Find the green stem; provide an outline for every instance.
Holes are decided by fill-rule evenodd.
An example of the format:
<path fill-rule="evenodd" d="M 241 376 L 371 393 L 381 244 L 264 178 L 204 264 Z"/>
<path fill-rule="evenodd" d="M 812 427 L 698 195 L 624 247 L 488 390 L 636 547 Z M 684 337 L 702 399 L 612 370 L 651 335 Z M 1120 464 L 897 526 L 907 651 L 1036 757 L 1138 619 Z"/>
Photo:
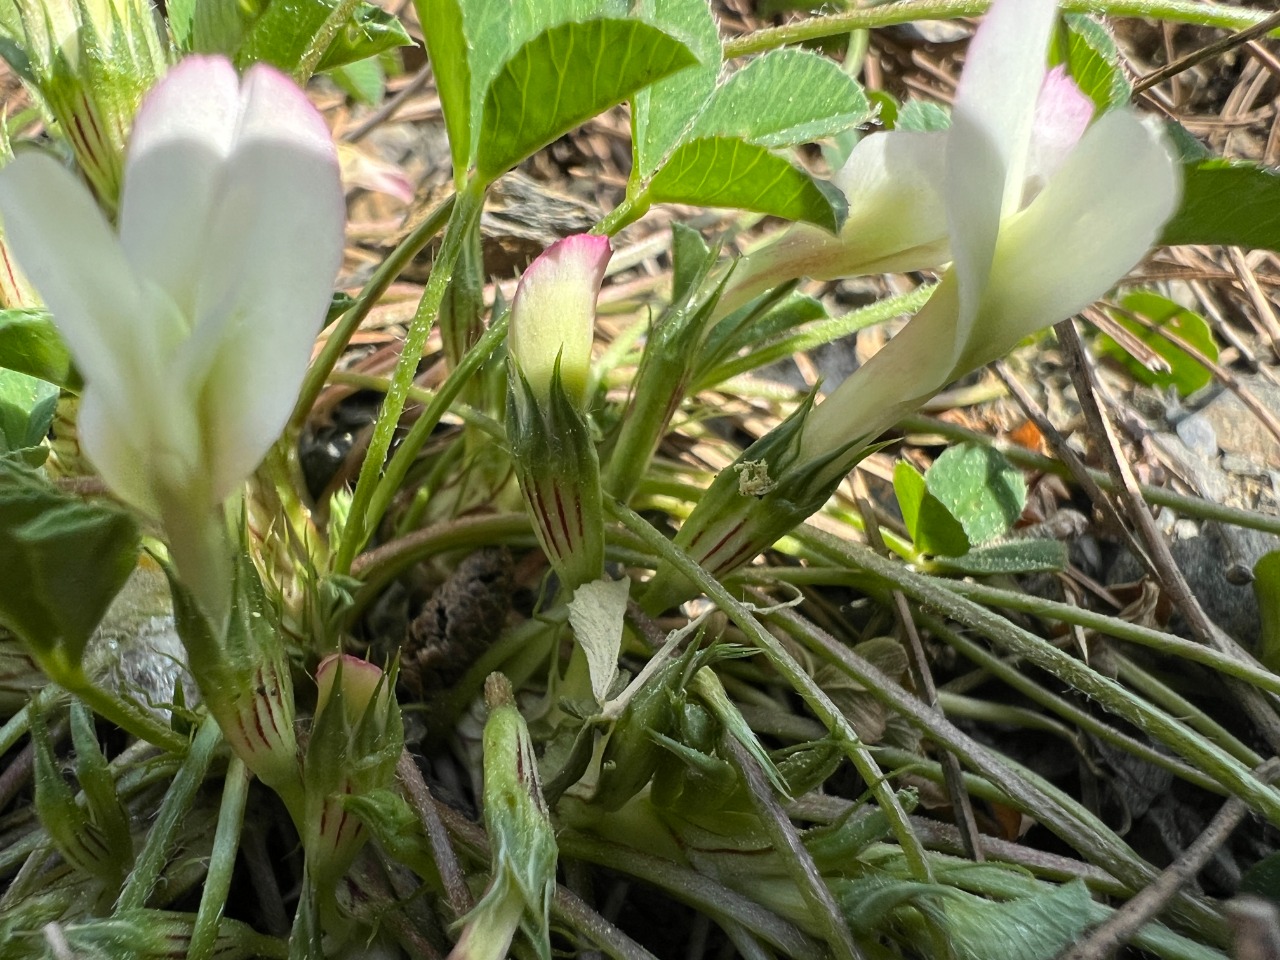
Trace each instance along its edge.
<path fill-rule="evenodd" d="M 314 72 L 316 67 L 340 30 L 351 20 L 360 0 L 339 0 L 332 8 L 319 28 L 311 38 L 293 72 L 293 77 L 300 85 L 304 85 Z"/>
<path fill-rule="evenodd" d="M 961 596 L 990 606 L 1034 615 L 1044 620 L 1084 627 L 1104 636 L 1149 648 L 1163 654 L 1191 661 L 1280 696 L 1280 677 L 1251 661 L 1239 659 L 1174 635 L 1089 609 L 967 580 L 947 580 L 948 589 Z M 815 585 L 853 587 L 871 592 L 877 589 L 877 581 L 866 574 L 839 567 L 820 566 L 821 556 L 804 567 L 754 567 L 739 574 L 734 578 L 761 585 L 779 581 L 796 586 Z M 801 548 L 793 552 L 808 560 L 811 554 Z M 891 536 L 890 532 L 881 530 L 883 536 Z"/>
<path fill-rule="evenodd" d="M 807 526 L 797 533 L 803 540 L 833 560 L 862 569 L 896 587 L 915 600 L 982 633 L 1012 655 L 1019 655 L 1077 690 L 1182 756 L 1272 822 L 1280 825 L 1280 792 L 1258 780 L 1251 770 L 1234 757 L 1114 681 L 1032 633 L 954 592 L 947 582 L 916 574 L 902 564 L 884 559 L 862 545 L 845 542 Z"/>
<path fill-rule="evenodd" d="M 365 528 L 369 531 L 376 529 L 400 488 L 423 446 L 445 413 L 449 411 L 454 401 L 473 381 L 479 370 L 505 338 L 508 324 L 509 312 L 494 321 L 472 348 L 467 353 L 427 405 L 403 439 L 374 490 L 365 514 Z M 353 505 L 352 517 L 356 516 Z"/>
<path fill-rule="evenodd" d="M 401 538 L 382 545 L 364 554 L 351 566 L 351 574 L 363 581 L 355 596 L 354 610 L 359 611 L 399 574 L 421 560 L 444 551 L 499 542 L 507 543 L 515 541 L 527 545 L 536 544 L 530 519 L 525 512 L 463 517 L 418 530 Z"/>
<path fill-rule="evenodd" d="M 207 876 L 195 920 L 188 960 L 212 960 L 217 943 L 220 921 L 225 910 L 235 865 L 250 780 L 250 776 L 242 760 L 233 757 L 228 767 Z"/>
<path fill-rule="evenodd" d="M 864 960 L 837 905 L 830 889 L 808 850 L 803 845 L 800 835 L 774 794 L 764 770 L 747 749 L 726 731 L 722 738 L 722 745 L 732 758 L 742 774 L 753 807 L 778 856 L 782 859 L 786 870 L 808 907 L 812 923 L 821 932 L 835 960 Z"/>
<path fill-rule="evenodd" d="M 495 440 L 506 443 L 506 432 L 499 422 L 472 406 L 461 403 L 453 403 L 447 410 L 468 424 L 475 427 Z M 345 371 L 332 373 L 328 383 L 349 386 L 353 388 L 386 394 L 391 383 L 387 377 Z M 407 395 L 409 401 L 425 407 L 435 403 L 439 393 L 433 390 L 412 386 Z"/>
<path fill-rule="evenodd" d="M 334 573 L 347 574 L 357 553 L 364 545 L 374 530 L 370 508 L 397 428 L 432 326 L 436 319 L 453 271 L 469 221 L 480 213 L 485 187 L 479 180 L 471 180 L 458 196 L 450 217 L 439 256 L 435 263 L 417 310 L 410 323 L 403 348 L 393 373 L 390 386 L 374 426 L 372 438 L 359 474 L 350 509 L 350 518 L 334 560 Z"/>
<path fill-rule="evenodd" d="M 181 821 L 187 815 L 204 780 L 215 750 L 222 740 L 221 731 L 215 719 L 206 714 L 191 744 L 185 759 L 163 800 L 155 819 L 147 833 L 145 843 L 117 901 L 116 912 L 144 908 L 169 858 L 171 844 Z"/>
<path fill-rule="evenodd" d="M 436 207 L 383 261 L 366 284 L 353 305 L 342 315 L 327 338 L 318 356 L 308 369 L 286 433 L 291 436 L 299 433 L 327 380 L 356 331 L 389 287 L 415 257 L 443 227 L 452 214 L 456 197 L 452 195 Z"/>
<path fill-rule="evenodd" d="M 918 616 L 920 623 L 963 655 L 1030 699 L 1099 739 L 1137 758 L 1210 792 L 1225 793 L 1221 786 L 1198 770 L 1166 754 L 1144 742 L 1121 733 L 1109 724 L 1067 700 L 1046 690 L 1019 669 L 1016 663 L 1001 659 L 957 631 L 949 629 L 940 619 L 921 612 Z"/>
<path fill-rule="evenodd" d="M 915 879 L 928 883 L 931 879 L 923 848 L 911 827 L 909 819 L 898 798 L 848 720 L 801 665 L 759 621 L 746 606 L 734 598 L 723 585 L 636 513 L 615 501 L 609 501 L 605 507 L 659 558 L 687 577 L 726 613 L 754 645 L 761 649 L 779 674 L 788 681 L 834 738 L 874 794 L 909 862 Z"/>
<path fill-rule="evenodd" d="M 1031 614 L 1049 620 L 1072 624 L 1093 630 L 1102 635 L 1144 646 L 1162 654 L 1179 657 L 1205 666 L 1274 694 L 1280 695 L 1280 676 L 1256 665 L 1173 635 L 1134 623 L 1069 604 L 967 581 L 948 581 L 950 590 L 964 597 L 989 605 Z M 1250 765 L 1261 763 L 1260 759 Z"/>
<path fill-rule="evenodd" d="M 872 664 L 789 609 L 770 615 L 804 646 L 862 685 L 874 698 L 940 746 L 955 754 L 960 760 L 1006 796 L 1010 805 L 1034 818 L 1093 863 L 1101 867 L 1134 892 L 1146 886 L 1157 875 L 1154 867 L 1144 861 L 1100 820 L 1070 796 L 1031 771 L 981 745 L 954 726 L 942 714 L 910 694 Z M 1196 929 L 1216 940 L 1226 940 L 1224 921 L 1210 907 L 1187 896 L 1179 896 L 1172 909 Z"/>
<path fill-rule="evenodd" d="M 146 741 L 171 752 L 180 753 L 187 751 L 188 743 L 186 738 L 161 721 L 154 715 L 138 705 L 110 692 L 82 675 L 78 682 L 64 683 L 65 688 L 77 697 L 97 714 L 134 737 Z"/>
<path fill-rule="evenodd" d="M 724 56 L 728 59 L 759 53 L 786 45 L 846 34 L 853 30 L 874 28 L 917 21 L 978 16 L 987 10 L 992 0 L 901 0 L 877 6 L 860 8 L 828 16 L 816 17 L 779 27 L 757 31 L 724 44 Z M 1163 20 L 1236 30 L 1245 29 L 1263 20 L 1269 13 L 1228 4 L 1196 2 L 1192 0 L 1063 0 L 1060 7 L 1064 12 L 1095 13 L 1111 16 Z"/>
<path fill-rule="evenodd" d="M 612 236 L 645 214 L 649 208 L 650 202 L 642 195 L 633 196 L 628 190 L 628 196 L 616 207 L 596 224 L 590 232 L 599 235 Z"/>
<path fill-rule="evenodd" d="M 1254 769 L 1263 763 L 1263 758 L 1200 709 L 1155 677 L 1115 651 L 1111 651 L 1110 656 L 1118 670 L 1118 678 L 1134 688 L 1172 715 L 1180 717 L 1186 723 L 1230 752 L 1246 765 Z"/>

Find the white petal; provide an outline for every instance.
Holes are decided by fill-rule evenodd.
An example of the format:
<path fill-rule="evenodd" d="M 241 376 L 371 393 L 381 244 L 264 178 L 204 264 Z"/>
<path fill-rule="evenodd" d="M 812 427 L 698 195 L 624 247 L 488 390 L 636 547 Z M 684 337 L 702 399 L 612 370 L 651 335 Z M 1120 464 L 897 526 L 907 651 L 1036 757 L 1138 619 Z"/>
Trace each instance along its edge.
<path fill-rule="evenodd" d="M 740 260 L 717 311 L 725 315 L 766 290 L 798 277 L 826 280 L 876 273 L 905 272 L 939 265 L 951 259 L 942 191 L 947 133 L 890 132 L 868 136 L 858 143 L 833 181 L 848 198 L 848 215 L 838 237 L 809 225 L 796 225 L 774 242 Z"/>
<path fill-rule="evenodd" d="M 310 358 L 311 349 L 330 302 L 334 278 L 342 259 L 345 213 L 336 149 L 322 118 L 294 82 L 270 66 L 257 65 L 248 72 L 241 94 L 240 120 L 221 177 L 216 206 L 210 213 L 194 307 L 192 340 L 183 345 L 180 365 L 190 382 L 205 385 L 200 404 L 215 502 L 225 497 L 256 467 L 287 421 Z"/>
<path fill-rule="evenodd" d="M 1127 110 L 1112 110 L 1095 122 L 1033 205 L 1005 225 L 979 319 L 980 327 L 958 365 L 957 375 L 1000 356 L 1026 335 L 1073 315 L 1105 293 L 1139 261 L 1156 240 L 1163 224 L 1174 213 L 1180 194 L 1180 170 L 1161 132 Z"/>
<path fill-rule="evenodd" d="M 561 377 L 566 392 L 580 401 L 585 399 L 594 329 L 596 300 L 611 252 L 608 237 L 580 234 L 564 238 L 551 245 L 531 263 L 522 276 L 513 300 L 508 349 L 539 399 L 548 397 L 556 359 L 560 358 Z"/>
<path fill-rule="evenodd" d="M 840 384 L 810 415 L 801 439 L 800 457 L 803 462 L 857 440 L 870 441 L 953 379 L 949 345 L 954 341 L 959 306 L 957 277 L 954 271 L 948 271 L 924 307 L 874 356 Z"/>
<path fill-rule="evenodd" d="M 131 363 L 131 369 L 119 379 L 100 375 L 86 382 L 77 416 L 77 431 L 84 452 L 115 494 L 147 515 L 158 519 L 165 491 L 179 491 L 203 505 L 208 500 L 198 494 L 208 483 L 195 407 L 188 398 L 189 388 L 170 356 L 161 356 L 136 337 L 118 344 L 122 368 Z M 151 298 L 143 290 L 137 315 L 139 328 L 155 328 L 165 325 L 165 320 L 146 319 L 154 312 L 172 316 L 175 308 L 158 289 Z M 174 329 L 179 325 L 171 318 L 166 324 Z"/>
<path fill-rule="evenodd" d="M 231 149 L 240 110 L 239 80 L 229 61 L 220 57 L 191 56 L 180 62 L 148 93 L 135 119 L 127 159 L 119 221 L 121 240 L 136 270 L 166 291 L 185 317 L 192 317 L 197 282 L 202 272 L 211 219 L 218 212 L 223 165 Z"/>
<path fill-rule="evenodd" d="M 1056 12 L 1056 0 L 995 0 L 970 44 L 957 92 L 948 147 L 946 197 L 954 261 L 960 285 L 959 348 L 972 321 L 994 251 L 1002 217 L 1015 211 L 1020 203 L 1035 112 L 1045 72 L 1045 55 Z"/>
<path fill-rule="evenodd" d="M 181 335 L 180 324 L 151 310 L 119 243 L 86 187 L 52 158 L 34 151 L 20 154 L 0 172 L 0 211 L 13 255 L 43 299 L 95 399 L 89 405 L 100 413 L 98 422 L 116 424 L 123 430 L 137 429 L 132 414 L 138 407 L 138 390 L 157 370 L 166 368 L 165 355 Z M 94 435 L 94 426 L 81 427 L 82 439 L 109 486 L 144 510 L 148 505 L 138 498 L 137 486 L 116 475 L 103 453 L 112 441 Z"/>
<path fill-rule="evenodd" d="M 848 199 L 848 215 L 840 234 L 847 265 L 856 269 L 825 268 L 815 279 L 832 279 L 857 273 L 904 272 L 938 265 L 949 259 L 946 218 L 942 195 L 945 171 L 947 133 L 894 131 L 867 137 L 858 144 L 833 180 Z"/>
<path fill-rule="evenodd" d="M 120 346 L 140 338 L 135 323 L 140 306 L 139 291 L 120 244 L 87 189 L 75 176 L 46 154 L 30 151 L 21 153 L 0 172 L 0 212 L 11 251 L 28 278 L 48 306 L 85 379 L 119 383 L 123 373 Z"/>
<path fill-rule="evenodd" d="M 1005 188 L 1003 208 L 1006 214 L 1015 210 L 1025 172 L 1026 156 L 1046 72 L 1045 58 L 1056 15 L 1057 0 L 994 0 L 969 46 L 957 91 L 953 117 L 993 148 L 1003 167 L 1004 175 L 998 178 Z M 967 143 L 955 147 L 957 162 L 966 163 Z M 950 172 L 953 177 L 966 175 L 967 169 Z"/>
<path fill-rule="evenodd" d="M 82 451 L 116 495 L 146 515 L 158 518 L 159 506 L 154 487 L 155 473 L 151 456 L 154 446 L 138 418 L 155 415 L 154 409 L 122 409 L 107 389 L 99 389 L 97 383 L 87 383 L 77 411 L 76 425 Z"/>

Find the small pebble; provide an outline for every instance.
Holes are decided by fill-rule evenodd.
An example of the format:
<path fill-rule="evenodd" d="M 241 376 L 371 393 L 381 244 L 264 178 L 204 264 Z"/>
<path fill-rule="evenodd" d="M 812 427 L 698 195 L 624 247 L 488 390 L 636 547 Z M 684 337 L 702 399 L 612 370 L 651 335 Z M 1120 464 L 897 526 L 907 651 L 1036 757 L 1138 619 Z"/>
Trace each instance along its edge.
<path fill-rule="evenodd" d="M 1218 444 L 1215 430 L 1207 418 L 1199 414 L 1186 417 L 1178 422 L 1175 428 L 1176 434 L 1190 450 L 1206 458 L 1214 458 L 1218 452 Z"/>

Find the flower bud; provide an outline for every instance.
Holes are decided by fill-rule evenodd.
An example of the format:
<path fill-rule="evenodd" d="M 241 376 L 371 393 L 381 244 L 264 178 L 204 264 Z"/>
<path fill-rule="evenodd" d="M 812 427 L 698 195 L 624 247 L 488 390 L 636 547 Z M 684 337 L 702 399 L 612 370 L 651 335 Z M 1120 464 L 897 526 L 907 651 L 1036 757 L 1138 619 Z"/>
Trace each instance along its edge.
<path fill-rule="evenodd" d="M 550 960 L 549 909 L 555 886 L 558 846 L 542 792 L 536 758 L 525 722 L 516 706 L 509 680 L 497 672 L 486 680 L 485 699 L 490 711 L 484 730 L 484 818 L 491 846 L 491 880 L 482 899 L 464 919 L 464 930 L 448 960 L 500 960 L 506 956 L 517 928 L 523 931 L 540 960 Z"/>
<path fill-rule="evenodd" d="M 100 202 L 111 212 L 116 208 L 122 179 L 125 149 L 133 119 L 144 96 L 166 69 L 165 47 L 161 40 L 150 0 L 21 0 L 17 4 L 30 66 L 29 79 L 68 142 Z"/>
<path fill-rule="evenodd" d="M 43 712 L 37 708 L 31 711 L 32 742 L 35 749 L 35 811 L 61 854 L 77 868 L 97 878 L 103 885 L 103 893 L 112 898 L 118 893 L 122 882 L 133 861 L 133 849 L 128 816 L 118 795 L 106 760 L 99 748 L 88 711 L 75 703 L 71 716 L 72 735 L 76 753 L 76 775 L 85 796 L 83 805 L 79 804 L 58 767 Z"/>
<path fill-rule="evenodd" d="M 507 431 L 517 479 L 541 546 L 567 591 L 602 577 L 604 560 L 604 525 L 600 469 L 590 424 L 563 387 L 557 366 L 553 372 L 548 397 L 540 402 L 534 388 L 513 363 L 510 368 L 507 413 Z"/>
<path fill-rule="evenodd" d="M 344 874 L 368 837 L 360 819 L 344 805 L 344 798 L 364 795 L 391 787 L 403 743 L 403 724 L 394 693 L 394 669 L 389 673 L 374 664 L 347 654 L 326 656 L 317 669 L 318 694 L 315 720 L 304 767 L 305 814 L 301 826 L 309 871 L 320 890 L 333 885 Z"/>
<path fill-rule="evenodd" d="M 604 568 L 604 530 L 600 472 L 592 432 L 585 411 L 589 379 L 596 299 L 611 252 L 607 237 L 583 234 L 567 237 L 550 246 L 525 270 L 512 303 L 509 342 L 510 354 L 507 429 L 519 484 L 541 545 L 568 590 L 600 577 Z"/>
<path fill-rule="evenodd" d="M 513 300 L 509 340 L 510 354 L 541 405 L 549 401 L 556 368 L 566 393 L 578 408 L 585 404 L 590 368 L 596 300 L 611 252 L 608 237 L 580 233 L 555 242 L 530 264 L 522 277 Z"/>

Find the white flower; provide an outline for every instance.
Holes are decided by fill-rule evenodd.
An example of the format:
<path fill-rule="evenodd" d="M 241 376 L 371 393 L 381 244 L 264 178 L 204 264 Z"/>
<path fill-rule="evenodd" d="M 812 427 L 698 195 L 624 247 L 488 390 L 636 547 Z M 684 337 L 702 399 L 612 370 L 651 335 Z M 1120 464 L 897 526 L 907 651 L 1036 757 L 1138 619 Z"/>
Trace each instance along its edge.
<path fill-rule="evenodd" d="M 839 386 L 809 417 L 799 443 L 802 461 L 854 442 L 869 440 L 954 379 L 1008 352 L 1024 337 L 1076 313 L 1105 293 L 1143 257 L 1176 207 L 1180 192 L 1180 170 L 1160 130 L 1126 108 L 1113 109 L 1091 122 L 1092 105 L 1060 68 L 1046 72 L 1044 57 L 1056 13 L 1056 0 L 996 0 L 971 43 L 948 131 L 934 134 L 889 133 L 870 137 L 856 149 L 844 176 L 862 183 L 850 204 L 863 220 L 878 210 L 879 246 L 859 251 L 857 234 L 842 240 L 873 269 L 916 269 L 949 254 L 952 263 L 929 302 L 880 352 Z M 914 192 L 893 181 L 907 175 L 903 162 L 913 171 L 942 170 L 938 193 L 923 178 Z"/>
<path fill-rule="evenodd" d="M 585 399 L 589 376 L 597 297 L 612 250 L 607 237 L 579 233 L 556 241 L 533 261 L 522 276 L 512 303 L 508 349 L 539 402 L 544 404 L 549 399 L 554 368 L 559 359 L 561 381 L 567 395 L 580 405 Z"/>
<path fill-rule="evenodd" d="M 174 67 L 146 98 L 135 120 L 128 153 L 116 232 L 81 181 L 49 156 L 35 151 L 22 152 L 0 172 L 0 213 L 13 254 L 46 303 L 85 380 L 78 424 L 82 447 L 111 489 L 122 499 L 171 528 L 188 516 L 203 517 L 233 494 L 275 441 L 290 414 L 330 297 L 343 246 L 344 207 L 335 149 L 323 120 L 296 84 L 271 67 L 255 65 L 241 82 L 230 62 L 218 57 L 191 57 Z"/>

